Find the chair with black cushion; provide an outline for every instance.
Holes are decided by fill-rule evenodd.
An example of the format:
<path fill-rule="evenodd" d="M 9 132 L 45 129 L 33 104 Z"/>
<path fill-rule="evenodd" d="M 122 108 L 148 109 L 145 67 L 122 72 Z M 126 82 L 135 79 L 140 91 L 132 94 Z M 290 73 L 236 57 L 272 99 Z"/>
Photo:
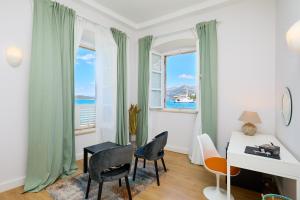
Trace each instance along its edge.
<path fill-rule="evenodd" d="M 166 142 L 162 145 L 166 146 L 168 134 L 168 131 L 165 131 L 157 135 L 152 139 L 154 139 L 158 138 L 162 136 L 166 137 L 165 141 L 163 142 Z M 165 170 L 166 172 L 165 162 L 164 164 L 164 159 L 163 158 L 161 159 Z M 146 165 L 146 159 L 144 159 L 144 166 L 143 166 L 145 169 Z M 164 153 L 164 148 L 163 151 Z"/>
<path fill-rule="evenodd" d="M 92 155 L 89 162 L 89 178 L 85 198 L 88 198 L 91 180 L 93 180 L 99 183 L 98 200 L 102 199 L 101 198 L 102 188 L 104 182 L 109 182 L 119 180 L 119 185 L 121 185 L 121 179 L 125 177 L 125 180 L 129 198 L 130 200 L 132 199 L 131 194 L 128 178 L 129 173 L 132 160 L 133 149 L 131 145 L 115 147 L 109 149 L 98 152 Z"/>
<path fill-rule="evenodd" d="M 168 132 L 166 131 L 162 133 L 158 135 L 150 142 L 144 146 L 138 148 L 135 153 L 135 164 L 134 168 L 133 181 L 135 181 L 135 179 L 137 167 L 138 160 L 139 158 L 144 159 L 144 167 L 145 169 L 146 160 L 153 161 L 154 161 L 155 170 L 157 179 L 157 185 L 159 186 L 160 184 L 158 170 L 157 161 L 161 159 L 164 169 L 165 173 L 167 171 L 164 160 L 164 148 L 167 144 Z"/>

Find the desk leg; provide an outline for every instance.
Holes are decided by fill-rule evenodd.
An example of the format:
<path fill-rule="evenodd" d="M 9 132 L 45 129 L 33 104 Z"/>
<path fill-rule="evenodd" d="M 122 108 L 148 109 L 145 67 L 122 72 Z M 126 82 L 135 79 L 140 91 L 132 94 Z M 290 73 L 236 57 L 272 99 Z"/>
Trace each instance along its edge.
<path fill-rule="evenodd" d="M 84 148 L 84 159 L 83 163 L 84 161 L 83 172 L 86 173 L 87 173 L 87 171 L 88 165 L 87 167 L 88 163 L 88 153 Z"/>
<path fill-rule="evenodd" d="M 230 165 L 227 161 L 227 200 L 230 200 L 231 198 L 231 190 L 230 192 L 231 188 L 231 181 L 230 183 L 231 179 L 230 169 Z"/>

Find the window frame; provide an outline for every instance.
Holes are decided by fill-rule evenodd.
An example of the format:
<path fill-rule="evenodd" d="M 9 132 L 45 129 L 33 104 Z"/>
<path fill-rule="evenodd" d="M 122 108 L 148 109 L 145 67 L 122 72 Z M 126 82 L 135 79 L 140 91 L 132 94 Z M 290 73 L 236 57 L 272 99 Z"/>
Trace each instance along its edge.
<path fill-rule="evenodd" d="M 92 47 L 89 47 L 88 45 L 81 43 L 80 44 L 78 48 L 83 48 L 91 51 L 95 51 L 96 53 L 96 49 Z"/>
<path fill-rule="evenodd" d="M 179 108 L 166 108 L 166 104 L 165 106 L 166 100 L 167 87 L 166 80 L 167 76 L 166 72 L 167 58 L 169 56 L 173 56 L 183 54 L 193 53 L 197 54 L 197 50 L 194 48 L 188 48 L 186 49 L 180 49 L 173 51 L 167 52 L 163 54 L 161 54 L 157 53 L 157 54 L 162 56 L 162 65 L 163 63 L 162 69 L 163 73 L 162 82 L 163 82 L 162 89 L 163 90 L 162 95 L 162 103 L 163 103 L 161 107 L 153 107 L 151 103 L 150 104 L 150 109 L 152 110 L 156 110 L 164 112 L 184 113 L 190 113 L 194 114 L 199 112 L 199 92 L 196 91 L 196 108 L 195 109 Z M 197 85 L 198 83 L 199 85 L 201 76 L 200 75 L 199 70 L 197 70 L 198 57 L 197 59 L 196 57 L 196 71 L 195 78 L 200 80 L 196 80 L 195 87 L 196 90 L 198 89 Z M 150 72 L 151 74 L 150 79 L 150 83 L 151 85 L 152 77 L 152 57 L 150 58 L 151 62 L 150 64 L 151 68 Z M 155 51 L 151 51 L 151 57 L 152 53 L 156 54 Z M 152 95 L 152 90 L 151 93 Z"/>

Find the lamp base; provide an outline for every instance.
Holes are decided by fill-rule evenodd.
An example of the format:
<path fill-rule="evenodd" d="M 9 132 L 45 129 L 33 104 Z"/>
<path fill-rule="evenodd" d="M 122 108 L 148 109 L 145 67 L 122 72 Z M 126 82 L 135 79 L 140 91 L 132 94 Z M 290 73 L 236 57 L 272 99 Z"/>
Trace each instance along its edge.
<path fill-rule="evenodd" d="M 245 123 L 242 127 L 242 132 L 246 135 L 251 136 L 255 135 L 255 134 L 257 130 L 256 126 L 254 124 L 250 123 Z"/>

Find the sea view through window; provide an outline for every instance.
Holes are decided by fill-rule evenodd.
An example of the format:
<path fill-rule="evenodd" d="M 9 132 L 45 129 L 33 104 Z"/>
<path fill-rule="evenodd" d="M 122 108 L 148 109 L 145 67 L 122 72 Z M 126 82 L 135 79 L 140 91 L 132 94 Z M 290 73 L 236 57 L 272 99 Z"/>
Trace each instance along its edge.
<path fill-rule="evenodd" d="M 95 69 L 96 51 L 86 48 L 80 47 L 78 50 L 76 59 L 75 68 L 75 79 L 74 83 L 75 87 L 75 117 L 74 115 L 75 123 L 75 130 L 79 133 L 78 131 L 85 130 L 91 130 L 95 128 L 96 124 L 96 102 Z"/>
<path fill-rule="evenodd" d="M 197 109 L 196 96 L 195 85 L 196 87 L 196 57 L 195 52 L 188 52 L 190 53 L 185 53 L 167 56 L 166 57 L 165 66 L 166 64 L 165 87 L 165 108 L 170 109 Z"/>
<path fill-rule="evenodd" d="M 95 52 L 96 51 L 85 48 L 80 47 L 77 53 L 77 56 L 75 68 L 75 104 L 95 104 L 95 61 L 96 57 Z"/>

